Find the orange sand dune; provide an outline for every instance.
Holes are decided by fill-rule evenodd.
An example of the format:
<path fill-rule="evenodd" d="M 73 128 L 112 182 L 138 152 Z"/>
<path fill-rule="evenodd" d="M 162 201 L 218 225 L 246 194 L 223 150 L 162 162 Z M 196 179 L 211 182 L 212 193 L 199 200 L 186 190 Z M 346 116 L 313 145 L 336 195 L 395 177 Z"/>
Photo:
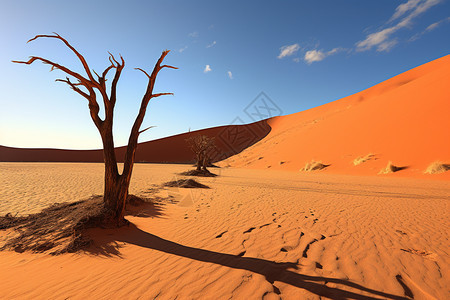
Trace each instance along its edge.
<path fill-rule="evenodd" d="M 377 175 L 390 161 L 401 170 L 388 176 L 415 177 L 450 180 L 450 172 L 430 175 L 423 174 L 429 164 L 438 161 L 450 165 L 450 119 L 448 115 L 450 108 L 450 56 L 448 55 L 394 77 L 366 90 L 333 102 L 312 109 L 281 117 L 277 117 L 246 125 L 235 125 L 216 127 L 177 135 L 140 144 L 137 150 L 136 162 L 177 163 L 189 163 L 193 161 L 193 156 L 185 141 L 189 135 L 202 134 L 216 138 L 217 150 L 213 155 L 213 161 L 225 160 L 221 166 L 277 169 L 297 171 L 313 160 L 320 161 L 327 166 L 322 172 L 362 175 Z M 102 150 L 20 149 L 0 146 L 0 161 L 33 162 L 102 162 Z M 369 160 L 357 165 L 352 162 L 359 157 L 371 156 Z M 125 147 L 118 147 L 117 152 L 119 162 L 124 157 Z"/>
<path fill-rule="evenodd" d="M 423 174 L 429 164 L 437 160 L 450 164 L 450 54 L 394 77 L 366 90 L 316 108 L 290 115 L 269 119 L 268 123 L 272 128 L 271 132 L 263 139 L 238 155 L 230 158 L 221 164 L 235 167 L 268 168 L 298 171 L 312 160 L 320 161 L 329 166 L 320 172 L 368 175 L 375 175 L 391 161 L 396 166 L 406 168 L 388 176 L 424 177 L 438 179 L 450 179 L 450 172 L 428 175 Z M 372 159 L 355 166 L 352 160 L 373 153 Z"/>
<path fill-rule="evenodd" d="M 241 125 L 232 125 L 215 127 L 176 135 L 147 142 L 140 143 L 136 152 L 136 162 L 167 163 L 190 163 L 194 161 L 194 156 L 187 143 L 186 139 L 191 136 L 204 135 L 215 138 L 215 144 L 217 148 L 211 154 L 213 162 L 219 161 L 238 153 L 244 149 L 252 145 L 267 135 L 270 131 L 270 127 L 265 119 L 251 124 Z M 5 162 L 103 162 L 102 150 L 74 150 L 52 149 L 31 149 L 15 148 L 0 146 L 0 161 Z M 118 161 L 122 163 L 125 156 L 126 147 L 117 147 L 116 152 Z"/>

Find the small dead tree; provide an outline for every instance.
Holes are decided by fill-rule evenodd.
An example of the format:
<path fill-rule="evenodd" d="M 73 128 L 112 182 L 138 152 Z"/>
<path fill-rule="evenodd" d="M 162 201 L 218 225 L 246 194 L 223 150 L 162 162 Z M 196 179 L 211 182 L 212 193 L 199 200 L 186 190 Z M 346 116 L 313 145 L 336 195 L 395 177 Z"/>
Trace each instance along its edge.
<path fill-rule="evenodd" d="M 200 171 L 201 170 L 208 171 L 207 168 L 210 162 L 210 155 L 211 150 L 215 148 L 215 139 L 209 137 L 205 135 L 199 135 L 187 138 L 186 141 L 191 149 L 195 155 L 196 159 L 196 170 Z"/>
<path fill-rule="evenodd" d="M 137 148 L 139 135 L 150 128 L 140 130 L 150 99 L 165 95 L 174 95 L 170 93 L 153 93 L 156 78 L 160 70 L 164 68 L 178 69 L 175 67 L 161 64 L 170 50 L 163 51 L 150 75 L 145 71 L 139 68 L 135 68 L 143 72 L 148 78 L 148 83 L 146 91 L 141 101 L 140 109 L 130 132 L 124 163 L 123 172 L 119 175 L 114 146 L 113 131 L 113 121 L 117 84 L 125 64 L 124 58 L 120 54 L 120 62 L 115 58 L 113 54 L 109 53 L 109 60 L 110 64 L 101 75 L 90 69 L 84 57 L 65 39 L 57 34 L 51 35 L 38 35 L 28 41 L 33 41 L 39 38 L 54 38 L 63 42 L 77 57 L 82 65 L 87 77 L 75 72 L 64 66 L 44 58 L 32 55 L 28 61 L 13 61 L 14 63 L 31 64 L 36 61 L 40 61 L 51 66 L 51 70 L 58 69 L 77 81 L 73 82 L 69 77 L 55 80 L 68 84 L 70 88 L 88 100 L 88 105 L 91 117 L 100 134 L 103 145 L 103 154 L 105 166 L 104 193 L 105 223 L 115 226 L 120 226 L 126 223 L 124 216 L 125 207 Z M 105 113 L 103 121 L 99 116 L 100 107 L 97 101 L 96 90 L 101 96 Z M 106 75 L 114 68 L 115 72 L 108 94 L 106 83 Z"/>

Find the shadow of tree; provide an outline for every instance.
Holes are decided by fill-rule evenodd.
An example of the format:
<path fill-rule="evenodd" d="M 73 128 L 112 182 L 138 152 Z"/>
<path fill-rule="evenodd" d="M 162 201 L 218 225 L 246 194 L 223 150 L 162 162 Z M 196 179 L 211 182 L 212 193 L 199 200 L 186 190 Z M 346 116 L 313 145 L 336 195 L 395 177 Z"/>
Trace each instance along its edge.
<path fill-rule="evenodd" d="M 87 250 L 96 255 L 104 255 L 106 251 L 111 251 L 107 255 L 121 255 L 118 248 L 114 248 L 114 244 L 118 245 L 118 242 L 133 244 L 141 247 L 158 251 L 203 262 L 212 263 L 231 268 L 246 270 L 263 275 L 272 285 L 276 281 L 285 283 L 308 291 L 314 294 L 332 299 L 362 299 L 360 300 L 372 299 L 412 299 L 408 297 L 395 295 L 371 289 L 347 280 L 325 277 L 304 275 L 294 272 L 298 267 L 295 263 L 283 262 L 275 262 L 257 258 L 247 257 L 211 251 L 182 245 L 159 237 L 141 230 L 131 223 L 130 226 L 106 236 L 110 238 L 102 239 L 101 243 L 106 243 L 110 246 L 106 247 L 98 245 Z M 334 283 L 357 291 L 351 291 L 336 287 L 330 287 L 326 285 L 327 282 Z M 363 292 L 368 295 L 361 294 Z"/>

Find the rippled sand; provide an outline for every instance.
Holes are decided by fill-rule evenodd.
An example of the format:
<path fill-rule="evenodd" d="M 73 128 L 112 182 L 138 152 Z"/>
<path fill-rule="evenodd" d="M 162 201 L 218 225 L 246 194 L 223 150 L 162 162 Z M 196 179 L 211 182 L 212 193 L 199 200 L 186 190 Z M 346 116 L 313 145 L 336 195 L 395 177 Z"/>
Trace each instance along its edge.
<path fill-rule="evenodd" d="M 415 299 L 450 299 L 449 214 L 450 184 L 446 181 L 315 174 L 278 171 L 234 169 L 212 169 L 221 175 L 215 178 L 199 178 L 211 189 L 166 189 L 161 192 L 173 196 L 177 203 L 161 205 L 150 217 L 126 217 L 133 223 L 130 227 L 117 230 L 92 230 L 96 242 L 89 252 L 56 256 L 26 253 L 0 252 L 0 299 L 147 299 L 297 299 L 318 299 L 322 296 L 334 299 L 406 299 L 412 295 Z M 0 213 L 17 212 L 24 214 L 38 211 L 52 202 L 73 201 L 102 193 L 103 164 L 1 163 L 0 168 Z M 167 165 L 137 164 L 133 175 L 131 193 L 142 195 L 155 185 L 178 177 L 175 173 L 188 169 L 187 165 Z"/>

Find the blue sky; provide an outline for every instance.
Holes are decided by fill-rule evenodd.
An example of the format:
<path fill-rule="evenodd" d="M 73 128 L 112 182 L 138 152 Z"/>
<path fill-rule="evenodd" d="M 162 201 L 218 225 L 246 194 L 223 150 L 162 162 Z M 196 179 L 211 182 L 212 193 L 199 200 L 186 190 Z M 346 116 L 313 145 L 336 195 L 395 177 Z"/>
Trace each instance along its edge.
<path fill-rule="evenodd" d="M 179 70 L 165 69 L 161 71 L 154 92 L 172 92 L 176 95 L 156 98 L 150 104 L 143 126 L 157 126 L 141 134 L 140 141 L 146 141 L 188 131 L 227 124 L 253 121 L 244 111 L 261 92 L 265 93 L 284 114 L 290 114 L 327 103 L 360 91 L 419 65 L 449 54 L 450 44 L 450 0 L 410 0 L 253 1 L 19 1 L 1 0 L 0 5 L 0 31 L 3 39 L 0 53 L 0 146 L 90 149 L 101 147 L 100 137 L 90 118 L 86 100 L 55 79 L 66 77 L 60 70 L 49 72 L 50 67 L 37 62 L 32 65 L 13 64 L 10 60 L 25 60 L 31 55 L 42 56 L 80 72 L 82 68 L 72 53 L 60 42 L 54 39 L 40 39 L 27 44 L 27 40 L 38 34 L 50 34 L 56 32 L 67 39 L 84 55 L 93 70 L 101 72 L 109 65 L 107 51 L 124 56 L 126 65 L 119 82 L 114 129 L 116 146 L 125 145 L 147 83 L 147 78 L 134 67 L 140 67 L 150 72 L 163 49 L 172 50 L 166 58 L 166 63 L 179 67 Z"/>

